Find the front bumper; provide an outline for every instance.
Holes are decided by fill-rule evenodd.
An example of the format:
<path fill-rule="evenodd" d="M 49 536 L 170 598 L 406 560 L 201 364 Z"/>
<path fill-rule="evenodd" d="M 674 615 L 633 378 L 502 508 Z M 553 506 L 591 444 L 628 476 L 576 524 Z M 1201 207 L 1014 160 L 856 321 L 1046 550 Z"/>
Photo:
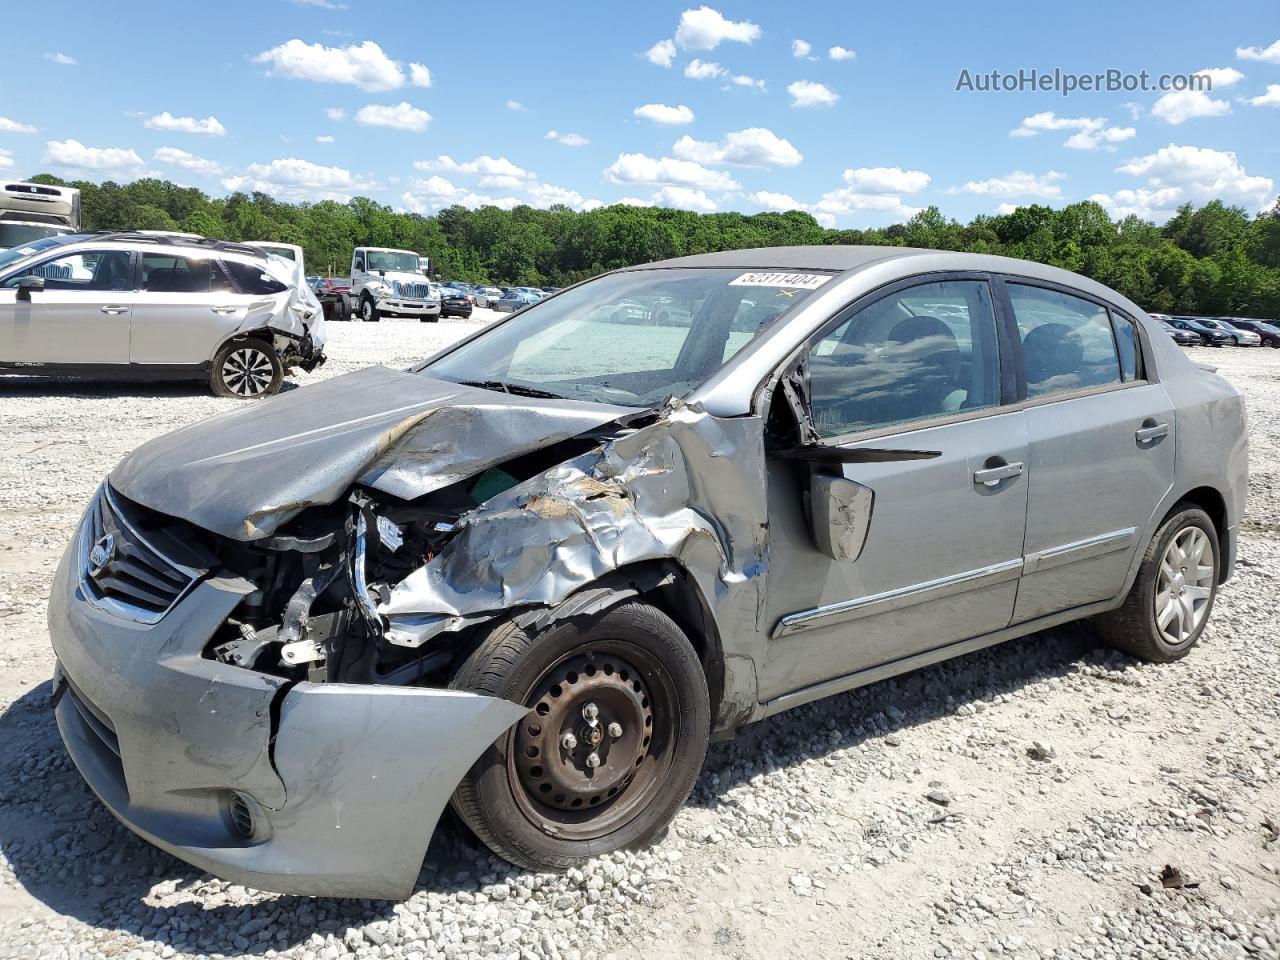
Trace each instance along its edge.
<path fill-rule="evenodd" d="M 203 658 L 208 639 L 253 585 L 240 580 L 211 578 L 200 583 L 154 626 L 127 621 L 88 604 L 77 586 L 78 551 L 73 540 L 56 572 L 49 610 L 50 635 L 58 661 L 57 722 L 67 750 L 86 781 L 112 813 L 135 833 L 183 860 L 230 881 L 285 894 L 403 899 L 411 894 L 435 824 L 460 778 L 491 742 L 527 711 L 515 703 L 459 691 L 337 684 L 296 683 Z"/>
<path fill-rule="evenodd" d="M 381 312 L 420 316 L 428 316 L 439 315 L 441 309 L 439 302 L 432 302 L 398 299 L 380 299 L 376 301 L 376 308 Z"/>

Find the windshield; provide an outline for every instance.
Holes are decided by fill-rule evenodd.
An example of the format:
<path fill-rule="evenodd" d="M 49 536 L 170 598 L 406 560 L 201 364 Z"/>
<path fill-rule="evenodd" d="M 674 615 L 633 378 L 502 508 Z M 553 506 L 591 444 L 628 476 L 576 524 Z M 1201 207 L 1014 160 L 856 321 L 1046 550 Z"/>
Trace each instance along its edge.
<path fill-rule="evenodd" d="M 418 273 L 422 272 L 420 259 L 417 254 L 406 252 L 368 251 L 366 255 L 367 270 L 371 272 L 376 271 Z"/>
<path fill-rule="evenodd" d="M 0 222 L 0 248 L 10 248 L 30 243 L 38 240 L 65 235 L 69 233 L 67 227 L 28 223 Z"/>
<path fill-rule="evenodd" d="M 745 272 L 740 269 L 687 269 L 635 270 L 607 275 L 535 304 L 426 367 L 429 375 L 491 389 L 638 407 L 652 406 L 695 389 L 780 315 L 802 302 L 831 275 Z"/>
<path fill-rule="evenodd" d="M 12 249 L 0 250 L 0 273 L 4 272 L 9 266 L 45 250 L 85 239 L 84 235 L 67 235 L 45 236 L 41 239 L 37 239 Z"/>

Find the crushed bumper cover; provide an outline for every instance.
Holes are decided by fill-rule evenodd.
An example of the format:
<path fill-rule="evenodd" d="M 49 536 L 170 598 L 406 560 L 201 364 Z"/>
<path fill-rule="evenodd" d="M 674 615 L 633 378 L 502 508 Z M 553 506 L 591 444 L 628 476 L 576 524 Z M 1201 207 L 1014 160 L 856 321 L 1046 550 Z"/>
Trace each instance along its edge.
<path fill-rule="evenodd" d="M 74 551 L 69 549 L 56 573 L 49 613 L 51 635 L 59 666 L 58 726 L 69 753 L 93 791 L 119 820 L 140 836 L 185 861 L 230 881 L 285 894 L 402 899 L 410 895 L 438 818 L 462 775 L 494 739 L 527 712 L 521 705 L 459 691 L 335 684 L 297 684 L 204 659 L 200 650 L 251 585 L 240 581 L 211 579 L 200 584 L 158 623 L 149 627 L 121 619 L 91 606 L 77 590 Z"/>

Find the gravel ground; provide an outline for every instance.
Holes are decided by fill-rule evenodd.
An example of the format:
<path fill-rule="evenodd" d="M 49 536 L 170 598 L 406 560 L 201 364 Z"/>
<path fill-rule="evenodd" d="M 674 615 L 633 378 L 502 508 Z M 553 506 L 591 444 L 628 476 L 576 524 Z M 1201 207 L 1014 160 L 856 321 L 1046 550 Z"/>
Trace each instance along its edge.
<path fill-rule="evenodd" d="M 51 660 L 44 621 L 51 572 L 84 504 L 103 475 L 128 450 L 151 436 L 237 405 L 188 385 L 148 386 L 0 378 L 0 626 L 0 957 L 119 958 L 242 956 L 423 958 L 730 957 L 1280 957 L 1280 664 L 1275 578 L 1280 569 L 1280 353 L 1267 350 L 1200 350 L 1244 391 L 1250 406 L 1253 476 L 1236 577 L 1222 593 L 1201 646 L 1179 665 L 1149 666 L 1098 648 L 1088 626 L 1060 628 L 793 711 L 746 729 L 735 742 L 713 745 L 695 792 L 663 843 L 647 851 L 604 858 L 565 876 L 527 873 L 498 861 L 449 820 L 436 835 L 414 897 L 404 904 L 303 899 L 263 894 L 211 878 L 135 839 L 100 808 L 63 753 L 49 709 Z M 376 362 L 401 366 L 475 327 L 473 323 L 331 325 L 331 363 L 299 384 Z"/>

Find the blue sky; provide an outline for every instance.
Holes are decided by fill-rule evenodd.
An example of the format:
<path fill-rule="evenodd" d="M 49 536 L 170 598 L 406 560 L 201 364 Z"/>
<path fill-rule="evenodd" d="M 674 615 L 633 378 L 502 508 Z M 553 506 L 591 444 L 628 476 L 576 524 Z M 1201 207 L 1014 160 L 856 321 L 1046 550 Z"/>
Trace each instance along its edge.
<path fill-rule="evenodd" d="M 144 0 L 113 8 L 52 0 L 41 5 L 40 22 L 54 27 L 8 48 L 0 66 L 0 177 L 45 171 L 92 180 L 161 176 L 214 193 L 257 188 L 291 201 L 367 195 L 394 207 L 430 213 L 449 205 L 643 202 L 699 210 L 808 209 L 827 225 L 866 226 L 897 222 L 931 203 L 959 220 L 1035 201 L 1057 206 L 1092 196 L 1117 214 L 1135 212 L 1162 222 L 1181 203 L 1221 198 L 1254 212 L 1274 203 L 1280 186 L 1280 20 L 1274 0 L 1146 4 L 1086 0 L 1072 4 L 865 2 L 566 3 L 433 3 L 404 0 L 262 0 L 186 8 Z M 1087 75 L 1110 69 L 1152 75 L 1209 72 L 1212 89 L 1198 92 L 956 91 L 959 76 L 1034 69 Z"/>

